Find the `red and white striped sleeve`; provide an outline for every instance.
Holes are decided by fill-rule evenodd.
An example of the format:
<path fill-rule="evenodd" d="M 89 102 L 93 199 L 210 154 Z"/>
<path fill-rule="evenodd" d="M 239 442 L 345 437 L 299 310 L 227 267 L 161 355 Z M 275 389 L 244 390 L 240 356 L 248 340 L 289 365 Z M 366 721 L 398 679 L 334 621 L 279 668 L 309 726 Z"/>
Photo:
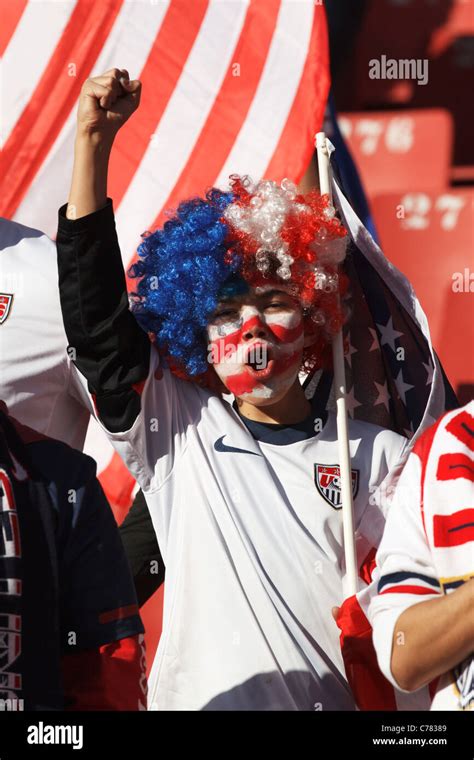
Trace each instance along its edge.
<path fill-rule="evenodd" d="M 378 594 L 372 600 L 369 609 L 369 619 L 373 629 L 373 640 L 380 668 L 385 676 L 396 688 L 400 688 L 391 673 L 391 656 L 393 635 L 399 618 L 403 611 L 413 605 L 437 596 L 442 593 L 433 564 L 430 550 L 423 527 L 421 508 L 421 489 L 422 467 L 419 455 L 413 451 L 409 457 L 399 480 L 392 504 L 389 511 L 383 537 L 377 553 L 377 563 L 379 570 Z"/>

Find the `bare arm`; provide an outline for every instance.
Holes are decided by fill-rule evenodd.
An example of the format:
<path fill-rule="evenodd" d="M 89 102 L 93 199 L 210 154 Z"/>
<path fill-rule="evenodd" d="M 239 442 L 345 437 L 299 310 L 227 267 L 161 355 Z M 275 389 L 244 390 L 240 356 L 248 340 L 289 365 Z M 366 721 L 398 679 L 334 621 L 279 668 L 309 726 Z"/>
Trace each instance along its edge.
<path fill-rule="evenodd" d="M 78 219 L 104 207 L 107 201 L 107 177 L 110 154 L 116 134 L 139 105 L 141 89 L 139 80 L 129 81 L 127 71 L 123 69 L 111 69 L 100 76 L 88 79 L 81 89 L 78 111 L 73 174 L 66 215 L 68 219 Z"/>
<path fill-rule="evenodd" d="M 392 645 L 391 667 L 393 676 L 401 688 L 407 691 L 413 691 L 428 683 L 435 678 L 447 672 L 460 663 L 474 651 L 474 579 L 466 582 L 450 594 L 413 605 L 401 614 L 394 629 Z"/>

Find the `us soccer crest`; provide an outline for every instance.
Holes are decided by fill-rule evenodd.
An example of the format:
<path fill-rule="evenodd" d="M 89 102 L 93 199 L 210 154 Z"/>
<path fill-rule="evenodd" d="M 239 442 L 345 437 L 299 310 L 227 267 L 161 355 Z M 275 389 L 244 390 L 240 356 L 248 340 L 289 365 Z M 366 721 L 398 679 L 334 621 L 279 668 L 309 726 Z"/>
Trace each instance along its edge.
<path fill-rule="evenodd" d="M 0 293 L 0 325 L 5 322 L 9 315 L 11 307 L 13 300 L 13 294 Z"/>
<path fill-rule="evenodd" d="M 340 468 L 338 465 L 325 465 L 314 463 L 314 474 L 316 487 L 320 495 L 335 509 L 342 509 L 341 489 Z M 352 485 L 352 493 L 354 500 L 357 495 L 359 486 L 359 470 L 351 469 Z"/>

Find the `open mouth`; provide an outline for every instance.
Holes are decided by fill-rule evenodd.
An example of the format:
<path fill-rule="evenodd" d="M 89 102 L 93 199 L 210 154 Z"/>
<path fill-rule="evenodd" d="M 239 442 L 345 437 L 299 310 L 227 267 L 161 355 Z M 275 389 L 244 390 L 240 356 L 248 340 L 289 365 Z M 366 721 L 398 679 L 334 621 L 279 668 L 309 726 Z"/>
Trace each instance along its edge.
<path fill-rule="evenodd" d="M 251 376 L 258 378 L 263 380 L 271 374 L 273 370 L 275 362 L 270 348 L 267 344 L 254 344 L 246 351 L 245 363 L 247 370 Z"/>

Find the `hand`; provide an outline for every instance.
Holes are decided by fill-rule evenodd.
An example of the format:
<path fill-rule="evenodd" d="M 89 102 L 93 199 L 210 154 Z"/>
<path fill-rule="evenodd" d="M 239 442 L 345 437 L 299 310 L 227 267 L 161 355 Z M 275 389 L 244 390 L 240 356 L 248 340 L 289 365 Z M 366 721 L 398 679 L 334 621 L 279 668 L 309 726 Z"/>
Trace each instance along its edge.
<path fill-rule="evenodd" d="M 109 70 L 100 76 L 87 79 L 82 88 L 79 101 L 77 123 L 78 135 L 93 136 L 100 140 L 107 141 L 111 144 L 119 130 L 139 106 L 141 91 L 141 83 L 137 80 L 130 81 L 128 71 L 115 68 Z"/>

